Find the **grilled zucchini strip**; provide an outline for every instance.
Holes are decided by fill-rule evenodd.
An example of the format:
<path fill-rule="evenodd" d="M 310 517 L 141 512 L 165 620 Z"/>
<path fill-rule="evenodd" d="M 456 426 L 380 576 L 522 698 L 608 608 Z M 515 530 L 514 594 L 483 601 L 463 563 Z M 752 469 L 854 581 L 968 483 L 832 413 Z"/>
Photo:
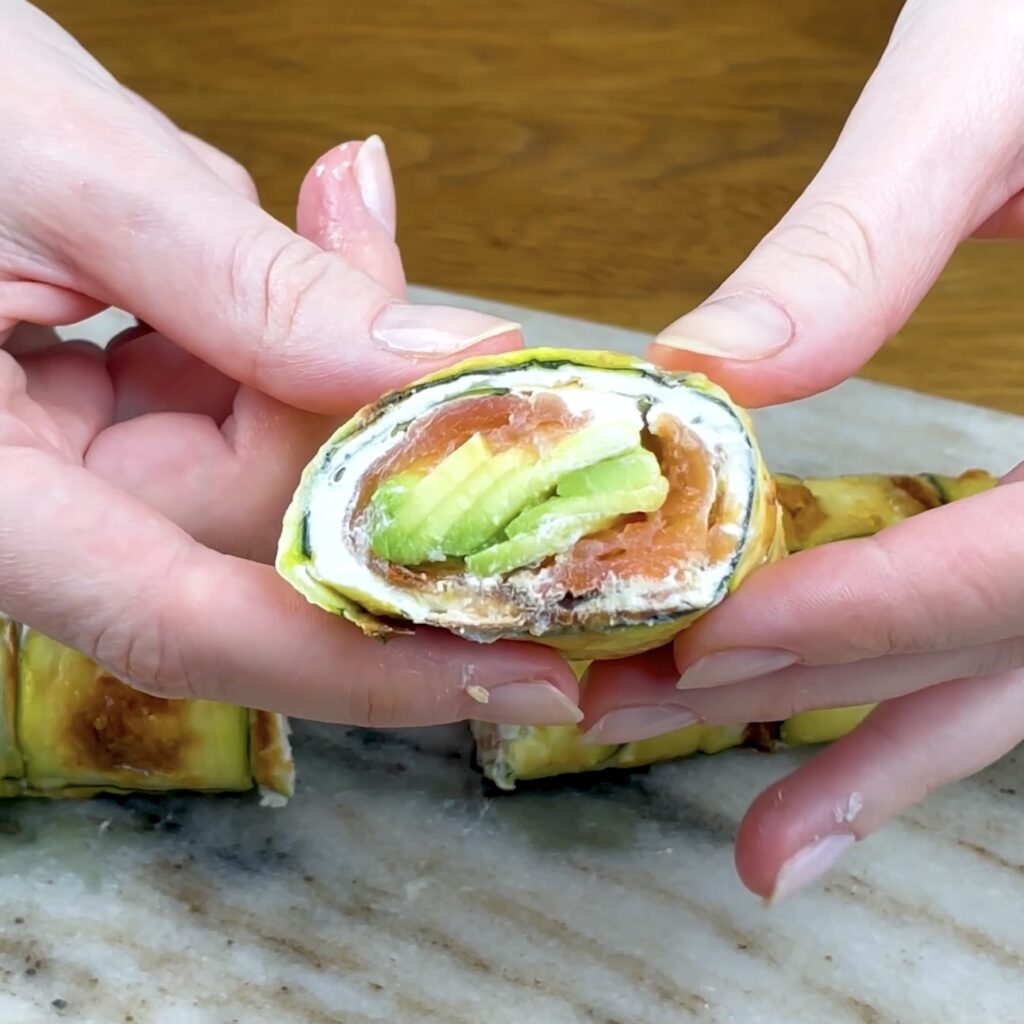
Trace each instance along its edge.
<path fill-rule="evenodd" d="M 86 657 L 38 633 L 4 620 L 0 629 L 0 678 L 4 715 L 0 729 L 0 795 L 81 798 L 106 793 L 190 791 L 242 792 L 258 788 L 266 804 L 283 804 L 294 790 L 294 770 L 285 718 L 278 715 L 205 700 L 170 700 L 138 692 L 99 668 Z"/>

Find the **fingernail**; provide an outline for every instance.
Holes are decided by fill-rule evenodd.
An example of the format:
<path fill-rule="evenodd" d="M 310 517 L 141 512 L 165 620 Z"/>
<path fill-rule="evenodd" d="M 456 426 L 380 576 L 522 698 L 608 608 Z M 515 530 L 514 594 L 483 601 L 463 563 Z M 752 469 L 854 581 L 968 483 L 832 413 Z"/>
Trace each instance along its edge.
<path fill-rule="evenodd" d="M 751 648 L 727 651 L 710 655 L 700 659 L 684 671 L 677 684 L 677 689 L 698 689 L 733 683 L 769 674 L 797 663 L 800 656 L 788 651 L 773 649 L 756 649 Z"/>
<path fill-rule="evenodd" d="M 445 306 L 392 303 L 383 310 L 372 327 L 372 335 L 379 344 L 400 354 L 430 356 L 445 356 L 470 348 L 482 342 L 521 329 L 518 324 L 471 310 Z"/>
<path fill-rule="evenodd" d="M 791 896 L 825 874 L 856 840 L 853 834 L 844 832 L 823 836 L 799 850 L 784 862 L 776 877 L 772 892 L 768 899 L 769 905 L 774 905 Z"/>
<path fill-rule="evenodd" d="M 468 694 L 474 702 L 473 717 L 496 723 L 515 725 L 576 725 L 583 717 L 582 712 L 564 693 L 548 682 L 534 681 L 530 682 L 511 682 L 487 688 L 476 686 L 470 688 L 475 692 Z"/>
<path fill-rule="evenodd" d="M 619 708 L 609 712 L 597 720 L 582 736 L 583 743 L 598 745 L 635 742 L 663 735 L 699 722 L 700 718 L 687 708 L 673 705 L 654 705 Z"/>
<path fill-rule="evenodd" d="M 791 341 L 795 328 L 788 314 L 771 300 L 754 295 L 738 295 L 706 303 L 673 323 L 656 338 L 656 343 L 677 349 L 719 358 L 742 360 L 756 360 L 777 352 Z"/>
<path fill-rule="evenodd" d="M 396 200 L 392 174 L 384 143 L 378 135 L 372 135 L 362 144 L 353 163 L 352 170 L 364 204 L 369 211 L 394 238 L 396 229 Z"/>

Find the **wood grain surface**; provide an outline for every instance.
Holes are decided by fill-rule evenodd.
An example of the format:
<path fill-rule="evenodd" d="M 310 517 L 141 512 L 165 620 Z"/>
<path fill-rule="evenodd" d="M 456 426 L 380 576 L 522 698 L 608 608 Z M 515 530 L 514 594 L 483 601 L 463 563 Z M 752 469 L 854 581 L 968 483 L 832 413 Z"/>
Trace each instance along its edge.
<path fill-rule="evenodd" d="M 336 142 L 378 132 L 388 145 L 398 186 L 401 243 L 411 281 L 654 332 L 712 290 L 781 215 L 820 165 L 881 50 L 900 6 L 899 0 L 157 0 L 43 0 L 42 6 L 78 37 L 115 75 L 165 110 L 179 124 L 232 154 L 252 171 L 267 209 L 292 224 L 294 197 L 307 166 Z M 1024 252 L 1014 244 L 973 243 L 963 247 L 908 326 L 863 372 L 871 378 L 1024 414 L 1020 378 Z"/>

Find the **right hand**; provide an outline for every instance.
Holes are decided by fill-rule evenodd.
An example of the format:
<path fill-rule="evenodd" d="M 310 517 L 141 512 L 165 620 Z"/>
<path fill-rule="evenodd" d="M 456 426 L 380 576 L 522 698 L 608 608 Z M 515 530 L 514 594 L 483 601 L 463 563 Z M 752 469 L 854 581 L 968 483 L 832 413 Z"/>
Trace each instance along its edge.
<path fill-rule="evenodd" d="M 860 726 L 758 796 L 738 831 L 736 860 L 744 884 L 760 895 L 788 896 L 821 875 L 843 852 L 938 787 L 990 764 L 1024 739 L 1024 465 L 993 490 L 913 517 L 872 537 L 830 543 L 758 569 L 734 594 L 676 638 L 673 649 L 628 662 L 594 667 L 584 691 L 587 722 L 607 742 L 630 742 L 684 722 L 779 721 L 809 709 L 881 703 Z M 970 236 L 1020 238 L 1024 233 L 1024 6 L 1017 0 L 909 0 L 888 46 L 823 167 L 786 215 L 710 298 L 661 333 L 652 356 L 669 367 L 703 370 L 744 406 L 767 405 L 825 391 L 858 370 L 907 320 L 961 241 Z"/>
<path fill-rule="evenodd" d="M 426 630 L 382 644 L 305 603 L 269 566 L 283 511 L 304 465 L 338 422 L 384 391 L 462 358 L 520 346 L 517 326 L 467 310 L 406 305 L 401 261 L 394 240 L 394 193 L 383 145 L 349 143 L 324 157 L 303 183 L 297 235 L 259 209 L 249 175 L 225 155 L 189 136 L 120 85 L 51 20 L 20 0 L 0 0 L 0 123 L 3 127 L 0 173 L 0 599 L 2 611 L 89 655 L 129 683 L 162 696 L 211 698 L 321 720 L 378 726 L 421 725 L 484 717 L 510 722 L 553 723 L 575 720 L 576 682 L 555 652 L 523 644 L 475 645 Z M 74 322 L 112 303 L 150 324 L 118 340 L 107 353 L 85 343 L 47 345 L 33 326 Z M 481 706 L 464 692 L 471 669 L 489 679 L 490 703 Z"/>

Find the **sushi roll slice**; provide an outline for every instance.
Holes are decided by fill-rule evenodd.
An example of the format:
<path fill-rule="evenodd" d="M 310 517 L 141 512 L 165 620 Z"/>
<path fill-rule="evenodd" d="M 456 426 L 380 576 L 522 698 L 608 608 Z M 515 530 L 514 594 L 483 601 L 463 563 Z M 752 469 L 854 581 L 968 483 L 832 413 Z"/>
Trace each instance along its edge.
<path fill-rule="evenodd" d="M 37 632 L 4 620 L 0 625 L 0 688 L 4 713 L 0 727 L 0 796 L 87 797 L 100 793 L 193 791 L 208 792 L 243 792 L 258 788 L 266 805 L 281 805 L 294 793 L 294 770 L 287 720 L 280 715 L 204 700 L 170 700 L 139 692 L 102 670 L 93 661 Z"/>
<path fill-rule="evenodd" d="M 380 637 L 421 625 L 441 628 L 475 641 L 526 640 L 548 644 L 573 659 L 620 658 L 660 646 L 715 605 L 757 567 L 786 553 L 780 508 L 746 414 L 702 375 L 669 373 L 635 359 L 610 353 L 535 349 L 467 361 L 388 395 L 359 413 L 331 437 L 306 469 L 287 513 L 277 555 L 277 571 L 309 600 Z"/>

